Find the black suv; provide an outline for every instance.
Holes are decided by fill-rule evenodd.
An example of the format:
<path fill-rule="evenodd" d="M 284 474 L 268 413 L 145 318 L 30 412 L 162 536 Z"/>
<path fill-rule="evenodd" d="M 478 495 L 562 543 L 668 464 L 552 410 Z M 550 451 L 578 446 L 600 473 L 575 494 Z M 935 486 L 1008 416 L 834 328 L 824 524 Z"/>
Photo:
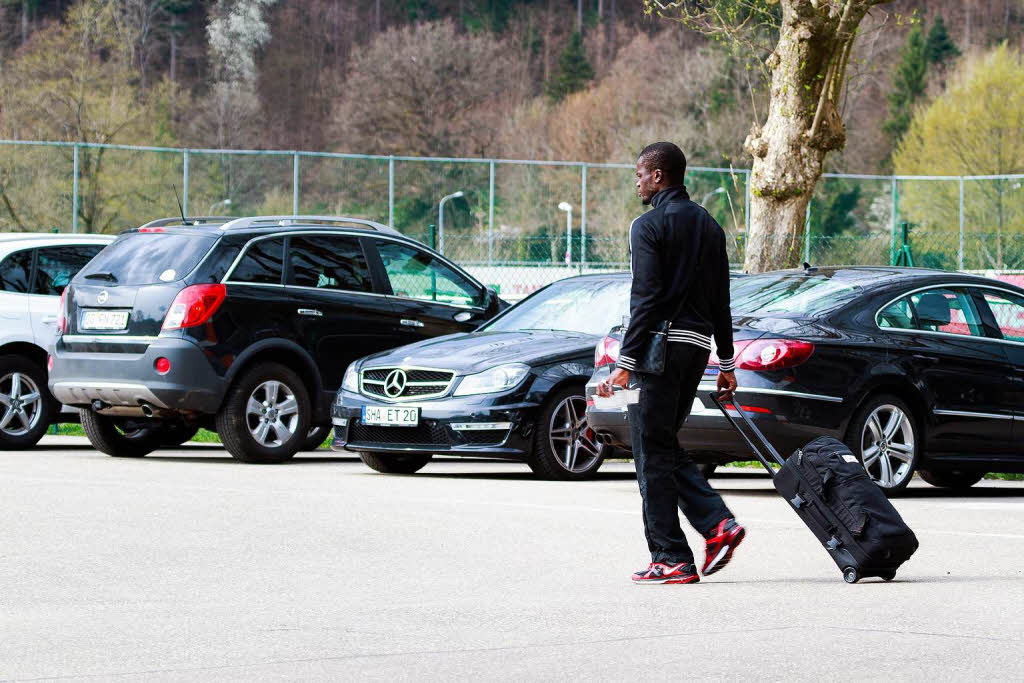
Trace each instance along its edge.
<path fill-rule="evenodd" d="M 506 306 L 496 294 L 435 252 L 385 226 L 354 218 L 291 216 L 239 218 L 162 219 L 123 233 L 74 278 L 63 295 L 49 383 L 52 393 L 63 403 L 81 408 L 82 424 L 94 448 L 113 456 L 140 457 L 159 447 L 184 442 L 201 427 L 216 429 L 231 456 L 247 462 L 281 462 L 324 438 L 330 424 L 330 405 L 351 360 L 426 338 L 472 329 Z"/>

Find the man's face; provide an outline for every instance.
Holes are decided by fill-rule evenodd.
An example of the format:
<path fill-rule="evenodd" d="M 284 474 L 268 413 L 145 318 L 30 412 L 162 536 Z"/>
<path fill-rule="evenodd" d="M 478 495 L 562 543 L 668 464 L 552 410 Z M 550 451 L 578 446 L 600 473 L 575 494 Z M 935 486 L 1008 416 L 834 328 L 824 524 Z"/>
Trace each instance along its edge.
<path fill-rule="evenodd" d="M 636 166 L 636 182 L 637 194 L 645 206 L 650 204 L 653 197 L 661 188 L 663 180 L 663 174 L 661 169 L 650 169 L 643 160 L 638 160 Z"/>

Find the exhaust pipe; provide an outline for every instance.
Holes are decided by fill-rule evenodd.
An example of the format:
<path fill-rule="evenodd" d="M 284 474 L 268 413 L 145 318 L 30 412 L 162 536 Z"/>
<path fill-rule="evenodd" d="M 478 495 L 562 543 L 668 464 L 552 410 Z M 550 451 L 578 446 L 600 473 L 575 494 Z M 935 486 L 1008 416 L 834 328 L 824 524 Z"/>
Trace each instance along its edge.
<path fill-rule="evenodd" d="M 153 417 L 154 413 L 152 406 L 147 403 L 141 403 L 141 409 L 144 415 L 148 418 Z"/>
<path fill-rule="evenodd" d="M 94 399 L 91 404 L 92 410 L 98 412 L 112 407 L 111 405 L 99 399 Z"/>

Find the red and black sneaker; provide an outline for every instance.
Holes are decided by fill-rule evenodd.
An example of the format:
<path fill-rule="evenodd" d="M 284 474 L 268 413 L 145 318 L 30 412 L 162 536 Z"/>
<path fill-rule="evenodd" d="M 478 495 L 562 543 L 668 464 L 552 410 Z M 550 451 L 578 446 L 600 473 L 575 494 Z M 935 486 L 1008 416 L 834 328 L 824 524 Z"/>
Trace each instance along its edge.
<path fill-rule="evenodd" d="M 647 569 L 636 572 L 632 575 L 632 582 L 639 584 L 684 584 L 698 582 L 700 578 L 694 564 L 685 562 L 676 564 L 657 562 L 652 562 Z"/>
<path fill-rule="evenodd" d="M 725 518 L 712 531 L 707 534 L 705 562 L 701 573 L 706 576 L 717 572 L 728 564 L 736 548 L 742 541 L 745 535 L 745 529 L 732 518 Z"/>

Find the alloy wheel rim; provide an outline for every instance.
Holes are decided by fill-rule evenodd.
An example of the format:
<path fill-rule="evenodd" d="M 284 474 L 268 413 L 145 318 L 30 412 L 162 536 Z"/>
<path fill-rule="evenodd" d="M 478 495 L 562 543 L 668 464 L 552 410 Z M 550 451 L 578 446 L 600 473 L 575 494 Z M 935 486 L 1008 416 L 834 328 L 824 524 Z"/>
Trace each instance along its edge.
<path fill-rule="evenodd" d="M 0 409 L 3 413 L 0 417 L 0 429 L 6 436 L 23 436 L 31 431 L 38 425 L 42 412 L 42 395 L 38 386 L 28 375 L 18 372 L 11 372 L 0 378 Z"/>
<path fill-rule="evenodd" d="M 562 400 L 553 411 L 549 425 L 549 445 L 554 458 L 562 468 L 571 473 L 580 473 L 588 471 L 600 457 L 601 447 L 596 441 L 594 432 L 589 426 L 586 416 L 586 399 L 582 396 L 569 396 Z"/>
<path fill-rule="evenodd" d="M 885 488 L 891 488 L 902 484 L 910 475 L 915 450 L 915 435 L 910 417 L 899 407 L 889 404 L 884 404 L 875 408 L 866 421 L 861 438 L 861 457 L 864 468 L 874 481 Z"/>
<path fill-rule="evenodd" d="M 284 383 L 274 380 L 269 380 L 258 385 L 251 394 L 247 402 L 246 415 L 247 426 L 253 439 L 260 445 L 266 447 L 279 447 L 290 440 L 298 428 L 299 418 L 298 404 L 293 391 Z"/>

